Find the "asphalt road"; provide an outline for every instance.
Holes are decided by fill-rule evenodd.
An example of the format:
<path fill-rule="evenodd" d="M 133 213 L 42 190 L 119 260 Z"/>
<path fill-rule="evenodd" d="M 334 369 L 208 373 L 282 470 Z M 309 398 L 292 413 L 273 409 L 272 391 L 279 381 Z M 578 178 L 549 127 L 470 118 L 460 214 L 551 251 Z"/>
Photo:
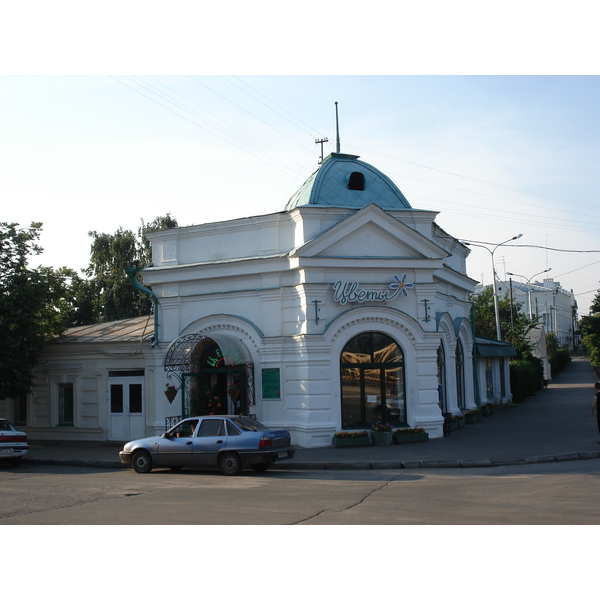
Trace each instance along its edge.
<path fill-rule="evenodd" d="M 239 477 L 227 477 L 215 472 L 183 471 L 176 473 L 160 470 L 140 476 L 132 471 L 58 466 L 29 465 L 16 469 L 0 469 L 0 525 L 300 525 L 487 525 L 510 524 L 515 525 L 600 524 L 600 459 L 489 468 L 361 471 L 275 471 L 262 474 L 246 473 Z"/>

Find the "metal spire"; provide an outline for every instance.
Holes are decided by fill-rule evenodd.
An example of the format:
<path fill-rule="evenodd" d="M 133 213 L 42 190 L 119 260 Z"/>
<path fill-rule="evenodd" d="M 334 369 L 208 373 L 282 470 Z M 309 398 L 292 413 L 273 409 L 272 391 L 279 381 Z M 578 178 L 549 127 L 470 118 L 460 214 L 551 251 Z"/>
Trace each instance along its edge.
<path fill-rule="evenodd" d="M 340 154 L 340 136 L 339 131 L 338 110 L 338 103 L 336 100 L 335 104 L 336 110 L 336 153 Z"/>

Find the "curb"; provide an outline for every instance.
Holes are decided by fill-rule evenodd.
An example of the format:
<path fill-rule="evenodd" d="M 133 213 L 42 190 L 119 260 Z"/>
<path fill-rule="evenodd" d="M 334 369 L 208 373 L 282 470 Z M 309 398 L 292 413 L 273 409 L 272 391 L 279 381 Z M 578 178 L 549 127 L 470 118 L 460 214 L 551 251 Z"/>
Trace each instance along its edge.
<path fill-rule="evenodd" d="M 442 468 L 446 469 L 467 468 L 482 468 L 523 465 L 596 459 L 600 458 L 600 452 L 582 452 L 557 455 L 548 455 L 512 460 L 500 460 L 496 461 L 489 459 L 443 460 L 381 461 L 329 462 L 283 462 L 274 466 L 275 470 L 306 470 L 310 471 L 329 470 L 391 470 L 425 468 Z M 53 465 L 75 466 L 108 469 L 127 469 L 124 465 L 113 461 L 65 459 L 67 460 L 29 458 L 23 457 L 22 463 Z"/>

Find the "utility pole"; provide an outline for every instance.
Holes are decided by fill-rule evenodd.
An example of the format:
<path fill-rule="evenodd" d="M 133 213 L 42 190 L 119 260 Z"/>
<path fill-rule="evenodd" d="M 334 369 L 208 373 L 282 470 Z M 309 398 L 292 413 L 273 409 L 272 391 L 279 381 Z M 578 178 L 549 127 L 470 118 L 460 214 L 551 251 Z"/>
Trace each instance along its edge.
<path fill-rule="evenodd" d="M 323 144 L 328 142 L 329 141 L 328 138 L 326 138 L 319 140 L 320 139 L 315 140 L 316 145 L 317 144 L 321 144 L 321 154 L 319 162 L 319 164 L 322 164 L 324 156 L 323 153 Z"/>

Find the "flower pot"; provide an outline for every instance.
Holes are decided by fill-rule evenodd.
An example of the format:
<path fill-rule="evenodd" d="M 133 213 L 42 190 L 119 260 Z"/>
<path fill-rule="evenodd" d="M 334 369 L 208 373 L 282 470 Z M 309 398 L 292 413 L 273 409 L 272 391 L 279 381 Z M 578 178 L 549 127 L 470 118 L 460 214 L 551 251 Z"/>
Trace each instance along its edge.
<path fill-rule="evenodd" d="M 493 407 L 489 406 L 482 406 L 481 409 L 481 414 L 484 416 L 490 416 L 493 412 Z"/>
<path fill-rule="evenodd" d="M 463 427 L 466 423 L 465 419 L 464 417 L 456 421 L 457 427 L 458 428 L 459 428 Z"/>
<path fill-rule="evenodd" d="M 177 394 L 177 390 L 166 390 L 165 393 L 165 395 L 170 403 L 172 403 L 175 398 Z"/>
<path fill-rule="evenodd" d="M 465 419 L 466 423 L 471 424 L 478 422 L 480 419 L 480 418 L 479 414 L 474 414 L 470 415 L 468 413 L 465 417 Z"/>
<path fill-rule="evenodd" d="M 361 437 L 351 437 L 339 438 L 333 437 L 332 442 L 334 447 L 348 447 L 359 446 L 370 445 L 370 438 L 367 436 L 363 436 Z"/>
<path fill-rule="evenodd" d="M 429 435 L 426 431 L 422 433 L 400 434 L 394 434 L 393 439 L 394 443 L 399 444 L 405 443 L 426 441 L 429 439 Z"/>
<path fill-rule="evenodd" d="M 370 433 L 373 445 L 380 446 L 386 446 L 391 445 L 393 437 L 393 432 L 375 432 L 371 431 Z"/>

